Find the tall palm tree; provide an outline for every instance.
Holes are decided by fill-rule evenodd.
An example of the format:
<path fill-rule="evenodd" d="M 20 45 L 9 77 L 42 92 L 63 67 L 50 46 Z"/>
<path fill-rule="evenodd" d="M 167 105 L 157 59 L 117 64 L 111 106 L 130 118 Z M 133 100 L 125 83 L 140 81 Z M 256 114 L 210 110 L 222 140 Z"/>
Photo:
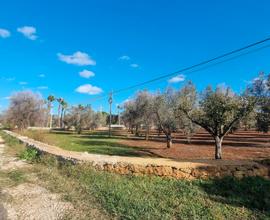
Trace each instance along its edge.
<path fill-rule="evenodd" d="M 58 106 L 58 126 L 60 129 L 61 125 L 61 112 L 62 104 L 61 103 L 65 100 L 62 98 L 57 98 Z"/>
<path fill-rule="evenodd" d="M 66 102 L 63 100 L 62 99 L 61 106 L 61 128 L 65 127 L 64 126 L 64 119 L 66 110 L 68 106 L 67 102 Z"/>
<path fill-rule="evenodd" d="M 52 108 L 52 104 L 55 100 L 55 97 L 53 95 L 49 95 L 47 98 L 48 104 L 48 116 L 47 127 L 52 128 L 52 114 L 51 112 Z"/>

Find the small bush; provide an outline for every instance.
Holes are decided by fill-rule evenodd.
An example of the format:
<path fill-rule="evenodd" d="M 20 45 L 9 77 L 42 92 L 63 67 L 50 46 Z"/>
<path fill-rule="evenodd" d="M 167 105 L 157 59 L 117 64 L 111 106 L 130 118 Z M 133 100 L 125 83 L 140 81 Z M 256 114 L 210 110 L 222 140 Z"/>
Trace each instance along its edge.
<path fill-rule="evenodd" d="M 28 137 L 33 139 L 37 141 L 44 142 L 45 142 L 46 138 L 45 132 L 44 131 L 34 130 L 32 131 L 27 130 L 19 132 L 21 135 L 28 136 Z"/>
<path fill-rule="evenodd" d="M 39 152 L 34 148 L 28 148 L 24 150 L 20 156 L 20 160 L 21 159 L 28 161 L 35 162 L 33 161 L 38 161 L 40 157 Z"/>

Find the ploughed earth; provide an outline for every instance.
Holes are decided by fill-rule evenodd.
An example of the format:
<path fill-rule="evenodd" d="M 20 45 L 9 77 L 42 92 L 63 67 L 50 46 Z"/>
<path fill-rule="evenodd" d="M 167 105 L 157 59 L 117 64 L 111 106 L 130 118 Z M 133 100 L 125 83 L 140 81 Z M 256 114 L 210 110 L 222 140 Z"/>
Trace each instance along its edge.
<path fill-rule="evenodd" d="M 164 136 L 157 137 L 157 135 L 152 135 L 148 141 L 142 139 L 142 137 L 138 138 L 123 139 L 119 140 L 119 143 L 127 145 L 131 147 L 136 147 L 141 148 L 140 152 L 142 156 L 157 156 L 162 157 L 182 160 L 189 159 L 214 159 L 215 144 L 213 138 L 207 133 L 202 131 L 193 136 L 189 145 L 185 136 L 180 134 L 173 134 L 173 145 L 170 149 L 166 147 L 166 141 Z M 252 160 L 270 158 L 270 133 L 265 134 L 254 131 L 239 131 L 232 134 L 229 134 L 224 138 L 222 152 L 223 150 L 223 159 L 234 160 Z"/>

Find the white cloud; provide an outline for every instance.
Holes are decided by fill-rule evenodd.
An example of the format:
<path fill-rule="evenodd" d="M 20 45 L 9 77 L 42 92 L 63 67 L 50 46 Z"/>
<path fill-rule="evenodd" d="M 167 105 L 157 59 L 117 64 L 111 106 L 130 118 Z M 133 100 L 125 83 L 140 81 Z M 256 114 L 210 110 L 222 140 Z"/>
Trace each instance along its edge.
<path fill-rule="evenodd" d="M 18 83 L 21 85 L 27 85 L 29 83 L 27 82 L 22 81 Z"/>
<path fill-rule="evenodd" d="M 60 60 L 66 63 L 71 64 L 82 66 L 91 65 L 96 65 L 96 61 L 91 58 L 88 54 L 83 52 L 78 51 L 71 55 L 65 55 L 61 53 L 58 53 L 57 55 L 59 59 Z"/>
<path fill-rule="evenodd" d="M 87 84 L 79 86 L 76 90 L 76 92 L 86 94 L 92 95 L 99 94 L 103 92 L 101 88 L 94 86 L 93 86 L 90 84 Z"/>
<path fill-rule="evenodd" d="M 9 96 L 1 98 L 5 100 L 10 100 L 11 97 Z"/>
<path fill-rule="evenodd" d="M 94 72 L 88 70 L 84 70 L 80 72 L 79 71 L 79 75 L 84 78 L 88 78 L 93 77 L 95 76 Z"/>
<path fill-rule="evenodd" d="M 0 27 L 0 37 L 5 38 L 11 37 L 9 36 L 11 35 L 9 31 L 5 29 L 1 29 Z"/>
<path fill-rule="evenodd" d="M 43 78 L 45 77 L 45 74 L 39 74 L 38 77 Z"/>
<path fill-rule="evenodd" d="M 179 75 L 178 75 L 174 77 L 167 81 L 170 83 L 176 83 L 181 82 L 185 80 L 185 75 L 181 74 Z"/>
<path fill-rule="evenodd" d="M 139 66 L 139 65 L 134 63 L 134 64 L 129 65 L 134 68 L 138 68 Z"/>
<path fill-rule="evenodd" d="M 37 38 L 36 32 L 36 28 L 32 26 L 25 26 L 23 27 L 17 28 L 17 31 L 21 33 L 27 38 L 31 40 L 36 40 Z"/>
<path fill-rule="evenodd" d="M 48 89 L 48 86 L 40 86 L 36 88 L 39 90 L 44 90 Z"/>
<path fill-rule="evenodd" d="M 122 55 L 124 56 L 119 57 L 119 60 L 130 60 L 130 57 L 126 55 Z"/>

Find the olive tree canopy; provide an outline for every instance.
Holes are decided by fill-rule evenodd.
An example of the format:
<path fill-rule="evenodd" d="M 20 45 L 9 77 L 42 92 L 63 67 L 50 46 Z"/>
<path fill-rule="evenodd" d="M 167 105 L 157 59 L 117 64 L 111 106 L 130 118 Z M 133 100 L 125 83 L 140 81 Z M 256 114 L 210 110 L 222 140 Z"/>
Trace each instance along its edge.
<path fill-rule="evenodd" d="M 172 132 L 176 130 L 177 126 L 177 122 L 174 109 L 175 109 L 175 96 L 176 98 L 174 91 L 171 89 L 166 90 L 163 94 L 158 94 L 154 97 L 153 106 L 153 112 L 156 119 L 157 126 L 158 125 L 161 129 L 164 134 L 165 134 L 167 142 L 167 146 L 168 148 L 172 147 Z"/>
<path fill-rule="evenodd" d="M 217 87 L 214 91 L 211 87 L 207 87 L 201 94 L 199 98 L 195 88 L 195 87 L 191 82 L 181 90 L 177 105 L 178 105 L 177 110 L 184 113 L 192 122 L 202 127 L 214 138 L 215 142 L 215 159 L 222 159 L 222 142 L 224 137 L 232 128 L 239 121 L 253 110 L 255 103 L 255 99 L 247 95 L 238 95 L 234 93 L 231 89 L 223 87 Z"/>

